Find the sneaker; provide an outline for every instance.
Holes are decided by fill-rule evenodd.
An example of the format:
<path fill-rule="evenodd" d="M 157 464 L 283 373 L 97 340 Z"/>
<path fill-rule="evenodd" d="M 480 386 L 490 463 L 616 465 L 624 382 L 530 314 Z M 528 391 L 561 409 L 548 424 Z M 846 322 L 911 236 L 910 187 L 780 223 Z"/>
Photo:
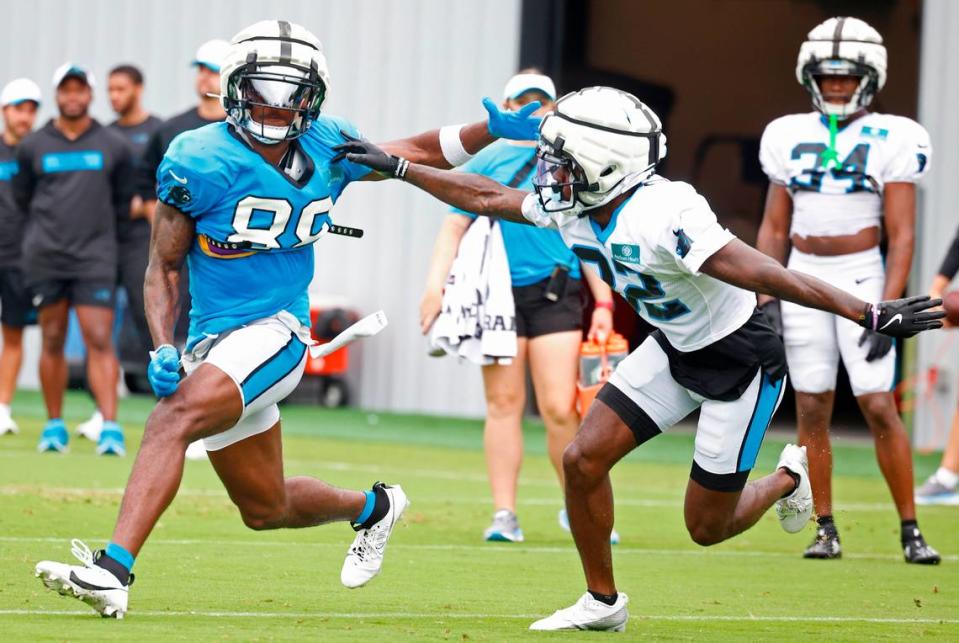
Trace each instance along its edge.
<path fill-rule="evenodd" d="M 347 588 L 355 588 L 363 586 L 379 574 L 383 561 L 386 545 L 393 530 L 409 504 L 407 497 L 399 485 L 389 486 L 377 481 L 373 486 L 374 490 L 378 487 L 384 489 L 391 504 L 385 516 L 369 528 L 359 530 L 348 552 L 341 571 L 341 581 Z"/>
<path fill-rule="evenodd" d="M 39 452 L 52 452 L 63 453 L 67 451 L 69 440 L 69 436 L 64 422 L 60 419 L 47 420 L 37 447 Z"/>
<path fill-rule="evenodd" d="M 803 552 L 803 557 L 809 559 L 836 559 L 841 558 L 841 548 L 837 530 L 834 528 L 830 529 L 819 526 L 814 542 Z"/>
<path fill-rule="evenodd" d="M 0 436 L 8 434 L 17 434 L 19 431 L 19 427 L 9 414 L 4 412 L 0 412 Z"/>
<path fill-rule="evenodd" d="M 523 542 L 524 538 L 522 530 L 519 525 L 518 519 L 515 513 L 507 509 L 501 509 L 495 512 L 491 525 L 484 532 L 484 540 L 491 542 Z"/>
<path fill-rule="evenodd" d="M 571 532 L 567 512 L 565 509 L 561 509 L 558 514 L 558 521 L 561 528 L 562 529 L 567 532 Z M 620 542 L 620 537 L 617 531 L 613 528 L 610 535 L 610 545 L 618 545 Z"/>
<path fill-rule="evenodd" d="M 813 503 L 811 486 L 809 481 L 808 462 L 805 446 L 801 447 L 791 444 L 787 444 L 781 454 L 777 469 L 785 469 L 799 476 L 799 481 L 794 491 L 775 503 L 776 512 L 782 527 L 787 533 L 798 533 L 809 521 L 813 511 Z"/>
<path fill-rule="evenodd" d="M 185 459 L 193 461 L 205 460 L 209 457 L 202 440 L 198 440 L 190 443 L 188 446 L 185 453 Z"/>
<path fill-rule="evenodd" d="M 926 543 L 922 535 L 918 529 L 913 529 L 913 533 L 911 537 L 902 541 L 904 558 L 907 563 L 930 565 L 936 565 L 941 562 L 941 558 L 939 554 L 936 550 Z"/>
<path fill-rule="evenodd" d="M 128 606 L 128 589 L 134 578 L 132 573 L 126 586 L 108 570 L 95 565 L 96 560 L 103 552 L 91 553 L 90 549 L 79 539 L 71 540 L 73 554 L 83 565 L 72 565 L 51 561 L 40 561 L 35 568 L 35 574 L 47 588 L 55 591 L 62 595 L 76 598 L 87 604 L 104 617 L 123 618 Z"/>
<path fill-rule="evenodd" d="M 594 599 L 590 593 L 586 592 L 575 604 L 570 607 L 556 611 L 553 615 L 537 621 L 530 625 L 529 629 L 541 631 L 576 630 L 587 630 L 624 632 L 628 619 L 628 611 L 626 607 L 629 600 L 625 593 L 620 592 L 615 603 L 611 606 Z"/>
<path fill-rule="evenodd" d="M 103 417 L 99 410 L 95 410 L 89 419 L 77 425 L 75 431 L 80 437 L 85 438 L 93 442 L 98 442 L 104 423 Z"/>
<path fill-rule="evenodd" d="M 114 455 L 122 457 L 126 455 L 125 442 L 122 430 L 116 422 L 104 422 L 97 442 L 96 453 L 99 455 Z"/>
<path fill-rule="evenodd" d="M 936 474 L 933 474 L 919 487 L 915 491 L 915 497 L 916 503 L 921 505 L 940 504 L 955 504 L 959 503 L 959 494 L 956 487 L 948 487 L 939 480 Z"/>

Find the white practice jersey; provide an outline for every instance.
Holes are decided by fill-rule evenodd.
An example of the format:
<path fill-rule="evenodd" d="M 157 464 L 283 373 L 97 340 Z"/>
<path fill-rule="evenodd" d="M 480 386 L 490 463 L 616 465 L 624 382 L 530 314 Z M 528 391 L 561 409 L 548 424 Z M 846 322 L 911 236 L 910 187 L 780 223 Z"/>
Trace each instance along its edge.
<path fill-rule="evenodd" d="M 750 319 L 756 304 L 756 295 L 699 272 L 701 266 L 710 256 L 735 238 L 733 234 L 721 226 L 705 200 L 688 184 L 656 176 L 639 188 L 616 210 L 606 228 L 602 229 L 589 217 L 574 219 L 544 212 L 535 193 L 527 197 L 523 208 L 524 216 L 534 224 L 559 230 L 564 241 L 584 264 L 595 270 L 611 288 L 622 295 L 645 320 L 662 330 L 671 345 L 679 351 L 689 352 L 703 348 L 733 333 Z"/>
<path fill-rule="evenodd" d="M 884 184 L 895 182 L 917 182 L 928 170 L 932 151 L 928 134 L 922 126 L 909 118 L 885 114 L 871 113 L 856 119 L 838 131 L 835 144 L 838 164 L 832 163 L 824 170 L 822 154 L 829 148 L 829 131 L 827 118 L 816 112 L 779 117 L 766 127 L 760 144 L 760 163 L 770 180 L 787 187 L 793 199 L 791 233 L 804 237 L 849 235 L 869 227 L 881 226 Z"/>

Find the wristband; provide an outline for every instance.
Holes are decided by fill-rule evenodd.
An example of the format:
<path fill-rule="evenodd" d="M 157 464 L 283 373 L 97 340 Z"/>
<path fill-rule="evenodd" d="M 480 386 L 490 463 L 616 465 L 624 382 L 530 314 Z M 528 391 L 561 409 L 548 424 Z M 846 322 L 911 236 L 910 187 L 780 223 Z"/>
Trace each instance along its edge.
<path fill-rule="evenodd" d="M 460 135 L 464 125 L 459 125 L 443 126 L 439 131 L 439 141 L 442 153 L 445 159 L 454 167 L 460 166 L 470 160 L 474 156 L 465 150 Z"/>
<path fill-rule="evenodd" d="M 600 308 L 604 308 L 612 312 L 615 310 L 615 305 L 613 300 L 609 300 L 605 301 L 594 301 L 594 308 L 598 309 Z"/>

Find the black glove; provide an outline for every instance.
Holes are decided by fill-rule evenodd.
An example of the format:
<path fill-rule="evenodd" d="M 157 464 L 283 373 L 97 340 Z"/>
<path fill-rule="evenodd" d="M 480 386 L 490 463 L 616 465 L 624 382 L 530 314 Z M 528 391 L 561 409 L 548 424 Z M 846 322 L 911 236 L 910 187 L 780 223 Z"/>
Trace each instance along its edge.
<path fill-rule="evenodd" d="M 781 337 L 783 336 L 783 330 L 781 308 L 779 299 L 773 299 L 759 306 L 759 309 L 763 314 L 766 320 L 778 335 Z"/>
<path fill-rule="evenodd" d="M 866 362 L 871 362 L 883 357 L 892 349 L 894 342 L 893 338 L 868 329 L 863 331 L 858 342 L 858 346 L 862 346 L 868 342 L 869 348 L 866 358 Z"/>
<path fill-rule="evenodd" d="M 371 142 L 353 137 L 345 131 L 340 130 L 341 135 L 345 138 L 347 142 L 334 146 L 333 150 L 338 154 L 331 159 L 331 162 L 337 162 L 345 158 L 351 162 L 366 166 L 388 178 L 396 178 L 403 179 L 409 166 L 409 161 L 401 157 L 388 154 Z"/>
<path fill-rule="evenodd" d="M 943 327 L 941 320 L 946 314 L 943 310 L 930 311 L 929 309 L 941 306 L 942 299 L 931 299 L 927 294 L 908 298 L 892 300 L 866 305 L 858 321 L 859 325 L 867 329 L 892 337 L 911 337 L 920 332 Z"/>

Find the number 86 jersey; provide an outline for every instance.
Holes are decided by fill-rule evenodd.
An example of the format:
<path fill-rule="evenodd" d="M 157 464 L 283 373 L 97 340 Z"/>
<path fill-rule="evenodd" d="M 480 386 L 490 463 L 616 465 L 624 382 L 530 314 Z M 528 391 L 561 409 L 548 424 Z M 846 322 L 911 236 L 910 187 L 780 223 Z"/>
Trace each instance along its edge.
<path fill-rule="evenodd" d="M 750 319 L 757 302 L 754 294 L 701 273 L 700 268 L 707 259 L 735 238 L 733 234 L 721 226 L 704 198 L 689 185 L 655 176 L 640 187 L 615 210 L 605 229 L 588 216 L 570 220 L 561 214 L 550 215 L 539 208 L 536 194 L 529 195 L 523 205 L 524 216 L 537 226 L 558 229 L 566 245 L 647 321 L 661 330 L 672 347 L 684 353 L 699 350 L 733 333 Z"/>
<path fill-rule="evenodd" d="M 369 169 L 345 161 L 332 164 L 332 146 L 342 142 L 341 129 L 359 137 L 355 127 L 344 120 L 324 115 L 301 137 L 290 145 L 298 151 L 298 170 L 290 173 L 270 164 L 243 141 L 230 124 L 222 122 L 185 132 L 173 140 L 157 171 L 157 199 L 194 219 L 196 236 L 188 254 L 192 303 L 188 347 L 206 335 L 218 334 L 286 310 L 309 326 L 308 287 L 314 273 L 313 243 L 321 237 L 329 223 L 329 211 L 347 184 L 368 174 Z"/>
<path fill-rule="evenodd" d="M 813 112 L 783 116 L 776 119 L 767 126 L 762 136 L 759 155 L 762 168 L 772 182 L 785 186 L 792 196 L 793 208 L 790 233 L 804 237 L 849 235 L 869 227 L 881 225 L 884 184 L 895 182 L 916 182 L 928 171 L 932 152 L 928 134 L 922 126 L 909 118 L 879 113 L 868 113 L 847 123 L 836 133 L 834 158 L 829 148 L 830 138 L 828 122 L 820 113 Z"/>

